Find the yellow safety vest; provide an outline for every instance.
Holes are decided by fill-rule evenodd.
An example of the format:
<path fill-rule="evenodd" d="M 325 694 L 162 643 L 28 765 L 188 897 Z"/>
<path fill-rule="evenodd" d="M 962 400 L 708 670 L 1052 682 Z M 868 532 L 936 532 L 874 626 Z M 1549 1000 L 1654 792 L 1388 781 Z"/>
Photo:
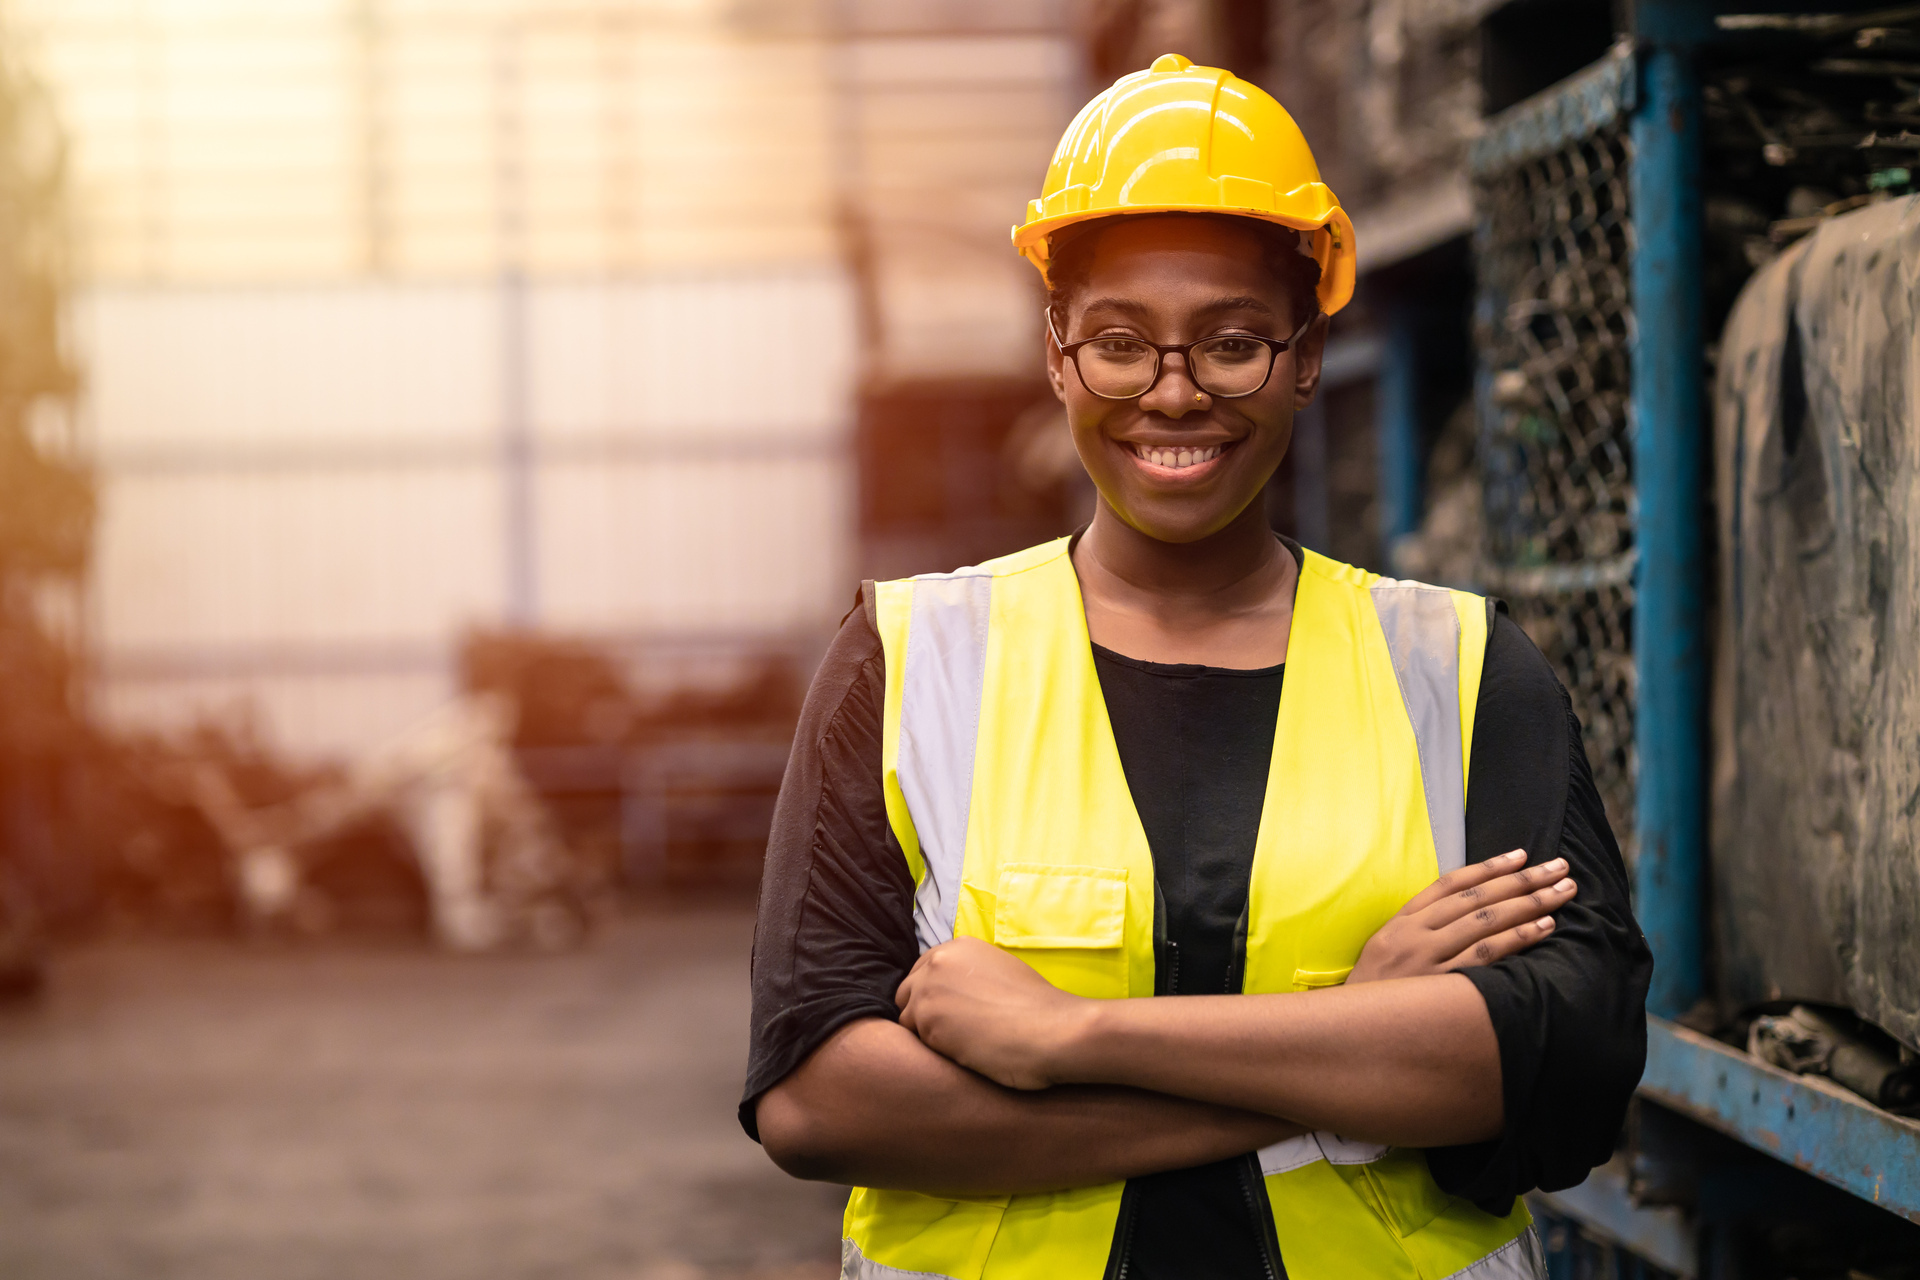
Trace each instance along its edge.
<path fill-rule="evenodd" d="M 1077 581 L 1064 539 L 969 569 L 878 584 L 873 601 L 886 664 L 883 763 L 886 808 L 915 880 L 914 924 L 921 949 L 967 934 L 1011 950 L 1061 988 L 1088 997 L 1149 997 L 1155 992 L 1155 881 L 1151 853 L 1123 772 L 1092 655 Z M 1271 765 L 1251 874 L 1243 990 L 1251 994 L 1300 991 L 1342 983 L 1367 939 L 1414 894 L 1465 859 L 1465 777 L 1489 619 L 1482 597 L 1383 578 L 1307 552 L 1297 591 Z M 1421 1153 L 1315 1133 L 1258 1152 L 1281 1258 L 1291 1279 L 1536 1280 L 1545 1270 L 1525 1205 L 1497 1218 L 1439 1190 Z M 895 1190 L 855 1189 L 844 1219 L 843 1276 L 851 1280 L 1101 1280 L 1109 1262 L 1123 1183 L 1042 1194 L 951 1199 Z"/>

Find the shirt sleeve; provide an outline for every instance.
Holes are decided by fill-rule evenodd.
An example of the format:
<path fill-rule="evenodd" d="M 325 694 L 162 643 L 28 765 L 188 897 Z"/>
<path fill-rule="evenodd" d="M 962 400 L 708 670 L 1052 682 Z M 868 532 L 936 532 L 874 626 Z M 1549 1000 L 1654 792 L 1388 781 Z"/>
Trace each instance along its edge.
<path fill-rule="evenodd" d="M 755 1111 L 758 1100 L 843 1025 L 864 1017 L 898 1018 L 893 994 L 918 956 L 911 915 L 914 887 L 903 854 L 887 821 L 882 787 L 881 740 L 885 675 L 882 645 L 864 608 L 854 608 L 829 646 L 803 706 L 793 748 L 776 805 L 763 874 L 751 970 L 752 1002 L 748 1070 L 739 1116 L 746 1133 L 758 1140 Z"/>
<path fill-rule="evenodd" d="M 1499 1047 L 1503 1087 L 1504 1133 L 1487 1143 L 1427 1150 L 1429 1166 L 1440 1187 L 1495 1213 L 1507 1213 L 1515 1196 L 1536 1188 L 1554 1190 L 1577 1184 L 1612 1154 L 1631 1095 L 1643 1070 L 1646 1048 L 1645 1002 L 1653 961 L 1631 910 L 1628 877 L 1592 775 L 1567 692 L 1523 631 L 1502 612 L 1491 629 L 1475 721 L 1466 816 L 1468 859 L 1476 862 L 1519 847 L 1528 850 L 1530 865 L 1563 856 L 1579 888 L 1573 901 L 1556 913 L 1557 928 L 1545 942 L 1496 964 L 1464 970 L 1486 1002 Z"/>

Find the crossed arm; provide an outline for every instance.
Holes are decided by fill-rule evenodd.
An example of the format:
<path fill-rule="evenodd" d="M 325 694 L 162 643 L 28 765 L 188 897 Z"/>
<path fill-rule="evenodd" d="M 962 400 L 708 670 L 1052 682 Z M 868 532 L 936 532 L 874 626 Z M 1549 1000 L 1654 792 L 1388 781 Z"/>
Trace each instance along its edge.
<path fill-rule="evenodd" d="M 760 1138 L 775 1161 L 794 1176 L 952 1195 L 998 1195 L 1090 1185 L 1227 1158 L 1315 1128 L 1395 1145 L 1436 1147 L 1497 1136 L 1502 1124 L 1498 1045 L 1484 1003 L 1459 970 L 1514 954 L 1551 935 L 1552 916 L 1576 891 L 1560 858 L 1529 869 L 1519 851 L 1445 875 L 1418 895 L 1368 941 L 1345 987 L 1296 994 L 1090 1001 L 1059 990 L 1014 956 L 977 939 L 958 939 L 926 952 L 899 988 L 900 1023 L 863 1019 L 841 1029 L 758 1101 Z"/>

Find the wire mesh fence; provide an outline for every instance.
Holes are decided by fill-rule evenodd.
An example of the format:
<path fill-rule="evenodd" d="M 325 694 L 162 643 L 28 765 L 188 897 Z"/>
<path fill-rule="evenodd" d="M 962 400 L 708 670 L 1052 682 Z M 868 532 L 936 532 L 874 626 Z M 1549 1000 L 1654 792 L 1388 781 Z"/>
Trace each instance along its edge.
<path fill-rule="evenodd" d="M 1483 585 L 1507 601 L 1514 616 L 1555 666 L 1570 692 L 1601 795 L 1628 857 L 1633 853 L 1635 667 L 1632 651 L 1634 488 L 1629 424 L 1632 224 L 1628 191 L 1632 148 L 1618 86 L 1632 81 L 1607 63 L 1565 85 L 1559 98 L 1521 107 L 1475 151 L 1478 288 L 1475 338 L 1481 361 L 1479 454 L 1486 514 Z"/>

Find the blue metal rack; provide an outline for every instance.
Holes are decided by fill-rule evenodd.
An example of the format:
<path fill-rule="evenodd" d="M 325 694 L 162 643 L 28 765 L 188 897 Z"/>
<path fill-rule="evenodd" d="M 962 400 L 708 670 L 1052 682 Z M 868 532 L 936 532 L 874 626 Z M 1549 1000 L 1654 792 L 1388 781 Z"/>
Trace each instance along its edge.
<path fill-rule="evenodd" d="M 1630 130 L 1632 246 L 1631 433 L 1635 502 L 1632 648 L 1638 680 L 1633 732 L 1638 761 L 1634 808 L 1636 910 L 1656 959 L 1648 1060 L 1640 1097 L 1905 1218 L 1920 1223 L 1920 1124 L 1896 1117 L 1823 1080 L 1789 1074 L 1675 1022 L 1705 994 L 1707 806 L 1706 460 L 1708 425 L 1703 383 L 1700 97 L 1694 55 L 1713 35 L 1714 6 L 1697 0 L 1638 0 L 1631 46 L 1495 119 L 1473 150 L 1476 174 L 1565 145 L 1625 116 Z M 1674 1275 L 1696 1275 L 1695 1243 L 1676 1224 L 1675 1210 L 1638 1206 L 1625 1169 L 1612 1166 L 1572 1191 L 1535 1198 L 1547 1219 L 1571 1219 Z"/>
<path fill-rule="evenodd" d="M 1708 1037 L 1658 1018 L 1650 1021 L 1648 1062 L 1640 1088 L 1642 1096 L 1912 1221 L 1920 1222 L 1920 1124 L 1876 1108 L 1855 1094 L 1822 1078 L 1791 1074 Z"/>
<path fill-rule="evenodd" d="M 1706 417 L 1702 383 L 1702 252 L 1699 93 L 1690 44 L 1672 38 L 1647 40 L 1644 31 L 1638 52 L 1640 88 L 1632 114 L 1631 208 L 1635 234 L 1631 281 L 1636 329 L 1632 349 L 1632 439 L 1638 510 L 1633 645 L 1638 677 L 1636 728 L 1638 745 L 1636 909 L 1656 962 L 1648 1010 L 1665 1018 L 1683 1015 L 1703 994 L 1707 779 L 1705 596 L 1709 577 L 1704 557 Z M 1663 14 L 1667 6 L 1643 6 L 1642 20 Z"/>

